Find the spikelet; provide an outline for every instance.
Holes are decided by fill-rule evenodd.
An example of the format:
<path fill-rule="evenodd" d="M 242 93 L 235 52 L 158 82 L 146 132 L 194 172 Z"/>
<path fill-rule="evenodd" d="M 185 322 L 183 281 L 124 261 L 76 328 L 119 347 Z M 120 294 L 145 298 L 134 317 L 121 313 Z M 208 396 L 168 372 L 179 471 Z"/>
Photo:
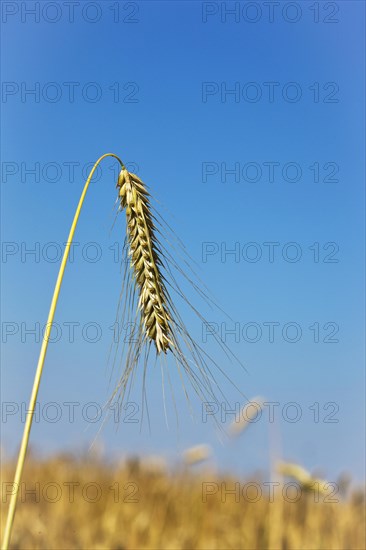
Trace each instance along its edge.
<path fill-rule="evenodd" d="M 277 468 L 278 472 L 285 476 L 290 477 L 296 480 L 304 491 L 308 491 L 313 490 L 316 484 L 319 491 L 326 494 L 327 481 L 313 477 L 307 470 L 300 466 L 296 464 L 290 463 L 280 463 Z"/>
<path fill-rule="evenodd" d="M 190 466 L 199 463 L 203 462 L 209 459 L 212 454 L 211 448 L 208 445 L 202 444 L 190 448 L 184 451 L 183 456 L 185 464 Z"/>
<path fill-rule="evenodd" d="M 264 402 L 263 398 L 259 397 L 255 397 L 243 406 L 240 412 L 240 416 L 236 418 L 231 424 L 229 428 L 229 436 L 236 437 L 240 434 L 252 423 L 256 420 L 259 414 L 262 411 Z"/>
<path fill-rule="evenodd" d="M 159 250 L 155 235 L 155 230 L 147 190 L 140 178 L 126 169 L 122 169 L 118 177 L 119 197 L 121 208 L 126 210 L 130 262 L 134 273 L 134 277 L 139 290 L 139 298 L 138 307 L 141 312 L 146 337 L 154 342 L 158 353 L 165 352 L 174 345 L 171 339 L 170 315 L 167 303 L 167 294 L 159 264 Z"/>

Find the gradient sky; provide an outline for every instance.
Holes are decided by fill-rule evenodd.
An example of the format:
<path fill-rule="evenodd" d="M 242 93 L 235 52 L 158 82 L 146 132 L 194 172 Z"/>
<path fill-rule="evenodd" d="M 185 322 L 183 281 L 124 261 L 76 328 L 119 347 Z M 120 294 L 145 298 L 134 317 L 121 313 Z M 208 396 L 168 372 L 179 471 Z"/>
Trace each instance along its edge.
<path fill-rule="evenodd" d="M 176 461 L 182 449 L 202 442 L 212 445 L 216 464 L 243 473 L 268 469 L 270 455 L 296 461 L 334 481 L 341 471 L 350 471 L 356 480 L 364 479 L 364 241 L 364 2 L 274 3 L 270 10 L 267 2 L 192 2 L 106 2 L 75 3 L 73 17 L 64 2 L 19 2 L 2 2 L 2 275 L 2 392 L 3 408 L 2 446 L 8 454 L 16 451 L 21 435 L 20 404 L 28 402 L 40 345 L 28 331 L 37 323 L 44 325 L 58 269 L 57 251 L 65 241 L 89 166 L 104 152 L 115 152 L 145 180 L 160 203 L 158 208 L 188 247 L 199 274 L 232 321 L 200 304 L 207 319 L 228 330 L 236 327 L 240 335 L 226 334 L 226 342 L 247 368 L 247 373 L 225 361 L 210 338 L 202 342 L 202 324 L 188 313 L 188 323 L 196 339 L 215 357 L 248 398 L 259 395 L 275 405 L 275 423 L 268 422 L 268 408 L 251 430 L 236 442 L 220 444 L 214 424 L 200 421 L 200 404 L 193 399 L 199 418 L 192 422 L 177 377 L 172 373 L 180 420 L 179 430 L 173 418 L 166 429 L 159 369 L 151 371 L 150 399 L 151 431 L 137 423 L 107 424 L 97 439 L 108 456 L 129 453 L 162 454 Z M 85 420 L 79 410 L 90 402 L 103 404 L 110 394 L 107 360 L 121 281 L 119 266 L 114 257 L 116 243 L 122 244 L 125 227 L 122 215 L 114 227 L 115 163 L 107 158 L 85 202 L 75 239 L 79 243 L 73 264 L 68 265 L 55 320 L 62 332 L 60 340 L 49 347 L 39 398 L 42 406 L 55 402 L 62 411 L 62 420 L 53 423 L 42 417 L 32 430 L 31 445 L 41 453 L 86 450 L 101 426 Z M 65 402 L 80 402 L 73 423 L 69 422 Z M 73 342 L 69 342 L 66 323 L 78 323 Z M 91 324 L 99 322 L 102 337 L 95 343 Z M 230 403 L 240 402 L 237 392 L 226 386 Z M 273 343 L 269 340 L 268 323 L 276 323 Z M 289 421 L 298 410 L 302 415 L 297 422 Z M 95 252 L 102 254 L 98 262 L 92 262 Z M 275 243 L 273 258 L 267 243 Z M 40 13 L 28 12 L 36 3 Z M 236 3 L 239 11 L 227 13 Z M 25 253 L 36 246 L 36 254 Z"/>

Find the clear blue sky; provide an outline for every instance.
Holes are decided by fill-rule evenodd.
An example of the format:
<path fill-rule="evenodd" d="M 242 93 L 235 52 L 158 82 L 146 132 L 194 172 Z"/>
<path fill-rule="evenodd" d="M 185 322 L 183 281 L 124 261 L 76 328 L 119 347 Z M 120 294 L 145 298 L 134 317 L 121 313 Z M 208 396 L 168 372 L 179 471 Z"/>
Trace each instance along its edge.
<path fill-rule="evenodd" d="M 152 435 L 138 424 L 107 425 L 99 437 L 108 453 L 164 454 L 174 459 L 183 448 L 202 442 L 212 444 L 219 467 L 245 472 L 267 468 L 270 452 L 321 471 L 332 481 L 345 469 L 357 479 L 364 479 L 364 425 L 364 289 L 363 236 L 364 214 L 364 2 L 298 2 L 288 8 L 284 2 L 270 9 L 266 2 L 238 3 L 239 11 L 228 13 L 234 2 L 113 2 L 75 3 L 73 13 L 62 3 L 38 2 L 39 14 L 28 13 L 34 2 L 3 2 L 2 105 L 2 232 L 3 244 L 2 329 L 2 400 L 17 405 L 28 401 L 40 345 L 26 330 L 45 322 L 59 263 L 50 261 L 66 238 L 89 164 L 109 150 L 121 156 L 144 179 L 162 205 L 158 209 L 172 223 L 198 265 L 199 274 L 233 321 L 206 310 L 206 318 L 229 330 L 236 326 L 239 336 L 226 335 L 226 342 L 247 368 L 247 374 L 218 356 L 222 367 L 249 397 L 260 395 L 276 405 L 275 423 L 268 423 L 268 410 L 243 438 L 231 444 L 220 444 L 213 424 L 191 421 L 177 378 L 173 377 L 181 424 L 165 428 L 159 369 L 150 372 Z M 73 264 L 68 266 L 55 321 L 61 326 L 61 339 L 50 347 L 39 397 L 42 406 L 55 401 L 63 412 L 60 422 L 39 421 L 32 430 L 31 444 L 42 452 L 85 449 L 99 428 L 82 418 L 81 407 L 90 402 L 104 403 L 110 393 L 107 359 L 121 280 L 119 266 L 112 254 L 125 233 L 122 215 L 111 232 L 115 193 L 114 162 L 106 160 L 98 180 L 90 188 L 75 238 L 78 243 Z M 16 412 L 3 420 L 3 444 L 8 452 L 14 452 L 21 438 L 21 416 Z M 73 423 L 68 422 L 66 402 L 79 402 Z M 202 340 L 200 322 L 187 316 L 196 340 Z M 92 344 L 94 322 L 100 323 L 101 338 Z M 69 342 L 67 325 L 76 322 L 74 342 Z M 212 338 L 201 344 L 212 354 L 217 353 Z M 238 393 L 227 387 L 230 401 L 239 402 Z M 276 323 L 272 343 L 268 323 Z M 91 260 L 96 252 L 103 254 L 97 263 Z M 301 412 L 297 423 L 288 418 Z M 36 248 L 37 254 L 25 254 L 27 249 Z M 224 255 L 234 248 L 237 255 Z"/>

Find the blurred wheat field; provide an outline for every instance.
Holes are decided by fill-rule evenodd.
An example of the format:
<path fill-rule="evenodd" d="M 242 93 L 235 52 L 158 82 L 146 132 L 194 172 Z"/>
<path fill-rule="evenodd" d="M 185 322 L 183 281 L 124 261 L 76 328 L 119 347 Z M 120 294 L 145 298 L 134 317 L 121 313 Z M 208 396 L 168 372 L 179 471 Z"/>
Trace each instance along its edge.
<path fill-rule="evenodd" d="M 338 502 L 327 502 L 320 494 L 317 500 L 313 494 L 302 494 L 297 502 L 292 502 L 279 496 L 269 503 L 269 491 L 264 491 L 258 498 L 258 487 L 263 487 L 263 480 L 257 478 L 250 480 L 218 475 L 212 468 L 202 467 L 197 470 L 182 466 L 173 471 L 167 468 L 162 460 L 147 461 L 131 459 L 119 464 L 106 464 L 95 458 L 91 459 L 60 456 L 42 461 L 30 456 L 20 490 L 20 497 L 11 546 L 15 549 L 105 549 L 123 550 L 142 549 L 288 549 L 305 550 L 365 549 L 365 528 L 364 499 L 361 490 L 342 498 L 336 494 Z M 2 467 L 2 529 L 12 486 L 14 464 L 4 463 Z"/>

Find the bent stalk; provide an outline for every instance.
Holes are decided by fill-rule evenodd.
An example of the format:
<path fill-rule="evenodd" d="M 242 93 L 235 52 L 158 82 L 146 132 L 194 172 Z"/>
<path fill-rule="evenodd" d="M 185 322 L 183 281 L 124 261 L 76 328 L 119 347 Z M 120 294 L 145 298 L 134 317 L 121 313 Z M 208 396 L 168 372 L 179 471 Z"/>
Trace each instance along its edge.
<path fill-rule="evenodd" d="M 8 550 L 16 508 L 18 493 L 28 446 L 29 439 L 37 397 L 38 393 L 44 364 L 57 303 L 70 250 L 76 227 L 88 188 L 95 171 L 102 160 L 107 157 L 114 157 L 120 164 L 123 170 L 124 166 L 123 163 L 119 157 L 111 153 L 107 153 L 100 157 L 94 165 L 90 173 L 86 182 L 78 204 L 70 230 L 57 279 L 52 299 L 47 321 L 44 338 L 43 339 L 36 371 L 27 415 L 14 478 L 14 489 L 10 499 L 2 546 L 2 550 Z"/>

